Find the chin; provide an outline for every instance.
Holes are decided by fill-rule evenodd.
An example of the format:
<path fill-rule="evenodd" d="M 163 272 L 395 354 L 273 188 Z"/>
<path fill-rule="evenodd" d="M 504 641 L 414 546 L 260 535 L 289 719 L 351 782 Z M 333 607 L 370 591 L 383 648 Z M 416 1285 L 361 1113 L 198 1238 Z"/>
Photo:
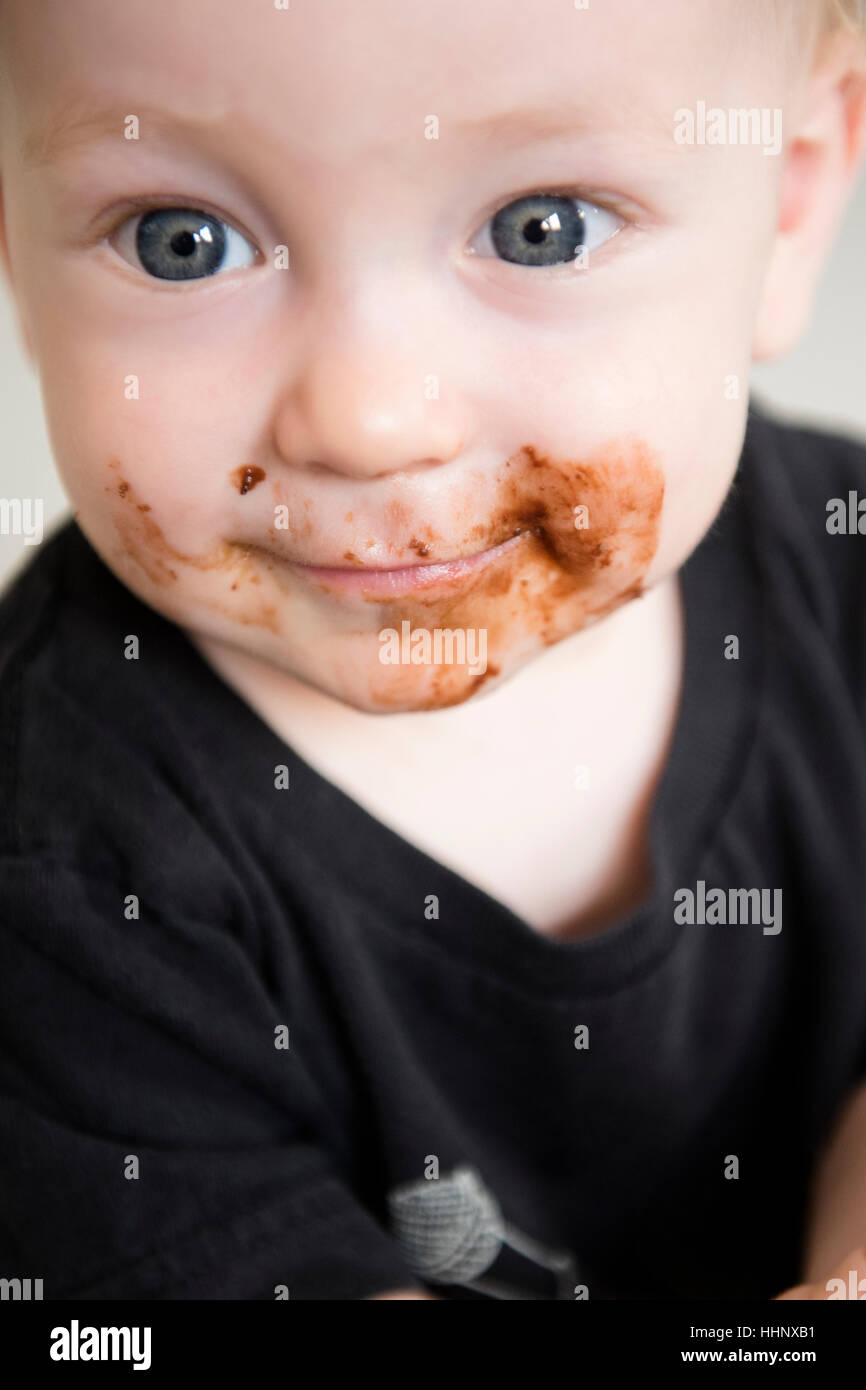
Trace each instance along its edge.
<path fill-rule="evenodd" d="M 377 714 L 424 712 L 450 708 L 483 698 L 508 678 L 498 663 L 489 663 L 483 671 L 474 672 L 464 667 L 421 667 L 415 666 L 383 667 L 377 663 L 366 681 L 329 689 L 327 693 L 362 712 Z"/>

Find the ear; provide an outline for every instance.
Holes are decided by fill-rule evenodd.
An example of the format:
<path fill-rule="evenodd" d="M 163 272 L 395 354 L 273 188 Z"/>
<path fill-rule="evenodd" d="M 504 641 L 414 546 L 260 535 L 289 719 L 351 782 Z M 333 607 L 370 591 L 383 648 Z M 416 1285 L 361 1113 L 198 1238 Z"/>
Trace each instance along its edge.
<path fill-rule="evenodd" d="M 3 188 L 2 181 L 0 181 L 0 266 L 3 276 L 10 288 L 11 274 L 9 260 L 5 221 L 5 206 L 3 196 Z"/>
<path fill-rule="evenodd" d="M 786 132 L 778 223 L 758 310 L 752 347 L 753 361 L 764 361 L 782 355 L 796 345 L 808 325 L 816 290 L 863 156 L 866 131 L 866 54 L 862 38 L 845 33 L 834 37 L 817 56 L 813 71 L 804 80 L 800 101 L 784 114 L 794 120 L 794 128 Z"/>
<path fill-rule="evenodd" d="M 8 245 L 3 184 L 0 180 L 0 271 L 6 284 L 6 290 L 16 311 L 19 336 L 25 356 L 31 364 L 36 364 L 32 345 L 26 323 L 16 296 L 14 279 Z"/>

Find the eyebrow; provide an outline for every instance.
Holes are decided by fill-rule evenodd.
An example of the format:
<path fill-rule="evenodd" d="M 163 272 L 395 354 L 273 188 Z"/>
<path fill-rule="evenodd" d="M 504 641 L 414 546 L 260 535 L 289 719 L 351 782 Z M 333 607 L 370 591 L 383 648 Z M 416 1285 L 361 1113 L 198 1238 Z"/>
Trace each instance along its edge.
<path fill-rule="evenodd" d="M 113 136 L 120 140 L 124 139 L 124 125 L 129 116 L 135 115 L 141 123 L 165 130 L 169 128 L 196 134 L 213 126 L 215 120 L 196 115 L 178 115 L 159 108 L 140 106 L 133 110 L 110 107 L 83 106 L 80 102 L 64 106 L 55 112 L 41 125 L 28 132 L 21 146 L 21 159 L 26 166 L 38 166 L 48 164 L 97 140 Z"/>
<path fill-rule="evenodd" d="M 158 108 L 140 105 L 136 111 L 125 111 L 118 107 L 94 107 L 75 102 L 60 108 L 41 125 L 28 132 L 21 145 L 21 159 L 26 166 L 36 167 L 49 164 L 95 141 L 112 136 L 122 140 L 125 120 L 132 114 L 142 122 L 165 132 L 169 130 L 199 135 L 216 124 L 218 118 L 191 114 L 181 115 Z M 592 134 L 611 129 L 609 113 L 565 103 L 553 103 L 548 106 L 506 110 L 477 118 L 452 121 L 447 123 L 456 135 L 463 138 L 505 136 L 512 145 L 564 135 Z M 624 103 L 617 108 L 617 126 L 636 138 L 651 132 L 672 139 L 673 117 L 669 112 L 654 111 L 648 121 L 646 111 L 641 113 L 641 119 Z"/>
<path fill-rule="evenodd" d="M 631 135 L 639 136 L 654 133 L 672 140 L 674 127 L 673 110 L 636 111 L 628 102 L 618 103 L 614 119 L 607 108 L 579 106 L 563 102 L 554 102 L 547 106 L 530 107 L 493 113 L 476 119 L 451 122 L 451 128 L 461 137 L 503 135 L 516 142 L 567 135 L 593 134 L 612 129 L 620 129 Z"/>

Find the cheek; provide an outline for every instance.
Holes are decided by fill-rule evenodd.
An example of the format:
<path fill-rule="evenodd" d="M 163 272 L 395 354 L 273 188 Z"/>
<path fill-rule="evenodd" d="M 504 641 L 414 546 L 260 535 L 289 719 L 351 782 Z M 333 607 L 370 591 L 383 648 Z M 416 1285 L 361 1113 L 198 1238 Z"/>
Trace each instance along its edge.
<path fill-rule="evenodd" d="M 463 702 L 485 684 L 521 664 L 529 655 L 578 631 L 643 592 L 643 582 L 658 547 L 665 485 L 664 473 L 648 447 L 637 441 L 614 442 L 585 459 L 551 459 L 528 444 L 506 463 L 494 514 L 463 537 L 467 549 L 488 548 L 518 534 L 522 540 L 475 580 L 449 593 L 430 593 L 379 606 L 382 628 L 443 629 L 473 631 L 474 651 L 486 650 L 486 670 L 476 675 L 465 665 L 418 666 L 411 664 L 384 667 L 372 677 L 371 697 L 379 709 L 436 708 Z"/>
<path fill-rule="evenodd" d="M 171 544 L 153 515 L 153 509 L 124 475 L 121 462 L 113 457 L 108 463 L 108 478 L 103 491 L 109 504 L 116 541 L 116 567 L 120 573 L 129 573 L 137 590 L 144 577 L 152 589 L 166 592 L 167 603 L 163 606 L 153 594 L 154 603 L 166 610 L 202 605 L 242 625 L 259 627 L 280 635 L 278 605 L 261 592 L 261 577 L 256 559 L 236 543 L 220 539 L 204 551 L 189 553 Z M 265 479 L 262 468 L 243 466 L 230 473 L 230 484 L 243 494 Z"/>

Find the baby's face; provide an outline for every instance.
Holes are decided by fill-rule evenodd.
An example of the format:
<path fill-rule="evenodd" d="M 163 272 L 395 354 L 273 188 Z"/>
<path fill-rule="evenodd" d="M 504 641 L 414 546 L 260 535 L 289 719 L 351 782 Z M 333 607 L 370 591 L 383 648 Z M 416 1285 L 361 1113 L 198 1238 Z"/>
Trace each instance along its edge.
<path fill-rule="evenodd" d="M 14 1 L 4 23 L 13 78 L 3 113 L 2 167 L 9 259 L 24 332 L 38 365 L 57 463 L 82 530 L 128 588 L 187 631 L 242 650 L 367 711 L 430 709 L 463 701 L 675 571 L 702 537 L 727 492 L 742 441 L 754 323 L 777 222 L 781 159 L 756 146 L 683 145 L 674 138 L 678 108 L 784 107 L 783 75 L 714 0 L 606 0 L 581 10 L 568 1 L 528 6 L 515 0 L 442 0 L 433 7 L 390 0 L 321 0 L 280 10 L 269 0 L 155 0 L 146 5 Z M 441 628 L 467 634 L 467 660 L 431 659 L 412 634 Z"/>

